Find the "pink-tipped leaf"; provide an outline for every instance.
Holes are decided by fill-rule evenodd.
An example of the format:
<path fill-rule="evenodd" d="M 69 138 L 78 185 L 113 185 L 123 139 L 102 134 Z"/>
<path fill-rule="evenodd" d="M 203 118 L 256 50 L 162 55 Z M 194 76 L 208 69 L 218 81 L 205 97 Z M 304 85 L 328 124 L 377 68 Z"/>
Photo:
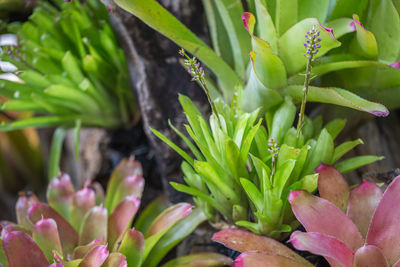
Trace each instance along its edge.
<path fill-rule="evenodd" d="M 136 176 L 129 176 L 125 178 L 122 180 L 117 188 L 115 196 L 114 196 L 112 204 L 109 210 L 111 213 L 117 205 L 126 197 L 128 196 L 132 196 L 136 197 L 140 199 L 141 198 L 144 187 L 145 182 L 142 176 L 138 176 L 134 175 Z"/>
<path fill-rule="evenodd" d="M 338 208 L 344 212 L 346 212 L 347 208 L 347 202 L 349 197 L 350 191 L 349 187 L 347 183 L 340 172 L 334 167 L 329 165 L 322 164 L 316 168 L 315 173 L 319 173 L 318 182 L 318 188 L 320 196 L 325 199 L 336 205 Z"/>
<path fill-rule="evenodd" d="M 185 217 L 189 214 L 191 213 L 192 209 L 192 205 L 191 205 L 187 203 L 179 203 L 177 204 L 172 206 L 167 209 L 160 214 L 154 221 L 146 233 L 146 238 L 150 236 L 154 235 L 167 229 L 177 221 Z"/>
<path fill-rule="evenodd" d="M 127 159 L 123 159 L 114 170 L 112 174 L 109 182 L 107 188 L 107 194 L 105 200 L 105 206 L 107 210 L 112 211 L 113 199 L 117 193 L 117 189 L 119 185 L 126 177 L 131 176 L 142 176 L 142 169 L 140 163 L 132 158 Z"/>
<path fill-rule="evenodd" d="M 71 180 L 68 174 L 61 174 L 60 178 L 55 178 L 51 180 L 48 186 L 47 190 L 47 194 L 46 194 L 49 205 L 55 210 L 68 220 L 69 220 L 70 209 L 72 204 L 74 193 L 74 188 L 72 184 Z"/>
<path fill-rule="evenodd" d="M 375 211 L 367 234 L 366 241 L 366 245 L 373 245 L 379 247 L 382 251 L 390 266 L 394 264 L 400 259 L 400 207 L 400 176 L 397 176 L 391 183 L 386 190 L 382 198 Z"/>
<path fill-rule="evenodd" d="M 2 242 L 2 246 L 7 258 L 8 264 L 9 267 L 29 267 L 48 266 L 49 263 L 45 256 L 38 246 L 35 243 L 30 236 L 22 232 L 16 231 L 7 234 L 4 238 Z"/>
<path fill-rule="evenodd" d="M 357 250 L 354 256 L 354 267 L 368 267 L 370 266 L 389 267 L 389 266 L 381 250 L 377 247 L 371 245 L 367 245 L 362 247 Z"/>
<path fill-rule="evenodd" d="M 56 223 L 53 219 L 49 218 L 50 219 L 43 219 L 38 221 L 35 225 L 32 232 L 32 238 L 40 248 L 45 255 L 50 262 L 53 258 L 53 250 L 62 255 L 62 250 L 61 243 Z"/>
<path fill-rule="evenodd" d="M 306 233 L 299 231 L 295 231 L 291 236 L 289 242 L 297 249 L 303 251 L 308 251 L 314 254 L 320 255 L 325 257 L 331 264 L 332 259 L 340 264 L 344 267 L 353 267 L 354 252 L 345 243 L 338 239 L 332 236 L 325 234 L 317 232 L 310 232 Z"/>
<path fill-rule="evenodd" d="M 72 226 L 78 231 L 79 231 L 82 221 L 87 212 L 96 205 L 96 198 L 94 190 L 90 188 L 86 187 L 76 192 L 73 199 L 73 204 L 72 204 L 70 220 Z"/>
<path fill-rule="evenodd" d="M 305 191 L 292 191 L 289 196 L 289 201 L 296 217 L 308 232 L 317 232 L 333 236 L 346 244 L 351 249 L 355 251 L 365 243 L 355 224 L 337 207 L 329 201 L 319 197 L 314 196 Z"/>
<path fill-rule="evenodd" d="M 217 253 L 205 252 L 203 253 L 196 253 L 174 259 L 163 265 L 163 267 L 200 267 L 198 266 L 205 267 L 229 266 L 233 266 L 233 262 L 231 258 Z"/>
<path fill-rule="evenodd" d="M 100 245 L 95 247 L 84 257 L 82 261 L 79 265 L 78 267 L 100 267 L 104 263 L 107 258 L 109 254 L 109 250 L 108 250 L 107 246 Z"/>
<path fill-rule="evenodd" d="M 108 215 L 107 211 L 104 207 L 100 206 L 95 206 L 86 214 L 81 225 L 79 239 L 79 245 L 84 245 L 88 244 L 94 240 L 98 239 L 103 238 L 107 239 L 107 227 Z"/>
<path fill-rule="evenodd" d="M 132 228 L 132 229 L 128 230 L 124 236 L 118 251 L 119 252 L 123 254 L 127 257 L 126 259 L 129 266 L 130 267 L 137 267 L 141 266 L 142 260 L 145 244 L 144 238 L 142 233 L 137 231 L 136 230 Z"/>
<path fill-rule="evenodd" d="M 280 255 L 272 255 L 260 252 L 253 251 L 249 251 L 241 254 L 240 256 L 236 258 L 235 262 L 235 267 L 292 267 L 303 267 L 307 265 L 302 264 L 291 259 Z"/>
<path fill-rule="evenodd" d="M 56 222 L 59 234 L 62 247 L 64 254 L 72 253 L 73 249 L 77 246 L 78 242 L 78 234 L 76 230 L 70 225 L 68 221 L 61 216 L 61 215 L 48 205 L 44 203 L 37 203 L 30 207 L 28 211 L 28 218 L 34 223 L 35 223 L 42 219 L 47 218 L 51 218 Z"/>
<path fill-rule="evenodd" d="M 29 230 L 32 230 L 33 226 L 33 224 L 29 219 L 27 215 L 27 212 L 30 207 L 35 204 L 39 202 L 38 198 L 33 194 L 20 193 L 16 205 L 16 211 L 17 223 L 23 227 Z"/>
<path fill-rule="evenodd" d="M 348 203 L 347 215 L 356 225 L 364 238 L 365 238 L 374 213 L 382 197 L 383 193 L 381 189 L 374 183 L 367 181 L 363 181 L 362 183 L 353 189 L 351 191 Z"/>
<path fill-rule="evenodd" d="M 213 241 L 220 243 L 229 248 L 240 252 L 253 251 L 260 251 L 272 255 L 280 255 L 307 266 L 312 266 L 310 263 L 293 251 L 286 246 L 279 242 L 273 239 L 259 235 L 246 231 L 238 229 L 225 229 L 214 234 L 212 238 Z"/>
<path fill-rule="evenodd" d="M 140 205 L 140 199 L 136 197 L 132 196 L 128 196 L 123 199 L 115 208 L 111 214 L 108 219 L 108 241 L 109 247 L 114 248 L 115 243 L 121 240 L 124 233 L 131 225 L 134 217 Z"/>

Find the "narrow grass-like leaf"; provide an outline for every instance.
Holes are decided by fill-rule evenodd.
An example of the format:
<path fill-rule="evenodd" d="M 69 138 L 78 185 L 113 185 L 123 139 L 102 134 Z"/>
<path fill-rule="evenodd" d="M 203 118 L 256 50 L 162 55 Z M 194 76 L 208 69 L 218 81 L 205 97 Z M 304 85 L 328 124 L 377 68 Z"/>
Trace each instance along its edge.
<path fill-rule="evenodd" d="M 361 167 L 383 159 L 385 158 L 381 156 L 377 156 L 367 155 L 365 156 L 359 156 L 347 159 L 335 164 L 335 167 L 343 174 L 351 171 Z"/>

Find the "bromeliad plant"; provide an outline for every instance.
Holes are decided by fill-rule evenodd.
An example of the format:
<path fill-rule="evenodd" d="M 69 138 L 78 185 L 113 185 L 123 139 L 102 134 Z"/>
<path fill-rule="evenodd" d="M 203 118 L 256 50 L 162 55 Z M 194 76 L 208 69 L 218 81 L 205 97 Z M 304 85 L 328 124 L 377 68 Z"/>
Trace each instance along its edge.
<path fill-rule="evenodd" d="M 53 262 L 53 266 L 105 266 L 109 267 L 136 266 L 156 267 L 170 249 L 190 233 L 204 220 L 204 216 L 199 209 L 192 210 L 192 205 L 185 203 L 181 203 L 168 207 L 168 201 L 162 196 L 149 204 L 135 223 L 135 228 L 130 227 L 139 207 L 144 184 L 144 180 L 141 175 L 141 167 L 139 163 L 130 159 L 122 161 L 112 174 L 105 197 L 100 185 L 96 183 L 87 184 L 83 189 L 75 192 L 68 176 L 63 174 L 59 179 L 53 179 L 49 185 L 47 193 L 48 204 L 39 202 L 35 195 L 22 195 L 19 199 L 16 206 L 18 224 L 3 224 L 2 239 L 2 252 L 0 256 L 1 263 L 9 267 L 47 266 Z M 188 256 L 181 261 L 190 263 L 206 259 L 213 259 L 216 266 L 230 265 L 229 259 L 220 255 L 206 253 Z"/>
<path fill-rule="evenodd" d="M 214 95 L 222 94 L 226 102 L 231 101 L 235 86 L 239 85 L 245 89 L 246 98 L 243 103 L 243 107 L 250 112 L 262 106 L 266 110 L 280 104 L 288 94 L 297 101 L 301 101 L 303 76 L 306 71 L 307 60 L 303 57 L 303 46 L 299 42 L 310 27 L 317 24 L 322 38 L 320 49 L 311 77 L 324 77 L 315 81 L 315 85 L 326 85 L 330 87 L 310 87 L 309 101 L 345 105 L 349 103 L 376 115 L 387 115 L 387 110 L 383 106 L 363 101 L 356 95 L 339 87 L 343 86 L 364 97 L 387 104 L 392 108 L 397 107 L 400 102 L 392 95 L 398 95 L 400 70 L 387 64 L 398 61 L 400 46 L 400 21 L 398 11 L 391 0 L 372 1 L 344 0 L 339 1 L 329 0 L 305 0 L 300 3 L 296 0 L 249 0 L 245 1 L 227 0 L 220 1 L 202 0 L 207 17 L 213 48 L 213 50 L 179 21 L 155 0 L 144 1 L 136 0 L 114 0 L 116 4 L 139 18 L 151 27 L 163 34 L 194 55 L 206 65 L 217 78 L 217 87 L 210 78 L 207 83 Z M 339 77 L 328 79 L 327 74 L 344 70 Z M 252 13 L 244 12 L 244 6 L 248 6 Z M 366 30 L 360 21 L 364 22 L 371 31 Z M 346 74 L 350 69 L 353 74 Z"/>
<path fill-rule="evenodd" d="M 291 236 L 290 241 L 294 247 L 300 250 L 307 250 L 315 254 L 324 256 L 331 266 L 357 267 L 366 266 L 400 266 L 400 253 L 399 224 L 400 210 L 398 205 L 400 196 L 400 177 L 396 177 L 383 194 L 376 184 L 366 181 L 351 190 L 344 179 L 336 169 L 330 166 L 323 165 L 316 170 L 320 173 L 319 187 L 320 197 L 313 196 L 303 191 L 291 191 L 289 198 L 294 214 L 306 229 L 307 233 L 296 231 Z"/>
<path fill-rule="evenodd" d="M 373 156 L 356 157 L 336 163 L 343 155 L 362 142 L 361 140 L 346 142 L 335 148 L 334 140 L 344 127 L 345 120 L 335 119 L 323 127 L 321 116 L 313 121 L 304 115 L 309 78 L 307 74 L 303 99 L 297 129 L 292 126 L 295 120 L 296 108 L 289 96 L 275 109 L 266 113 L 266 129 L 262 124 L 261 118 L 256 124 L 259 109 L 249 114 L 240 109 L 242 96 L 240 88 L 235 92 L 231 106 L 225 105 L 219 100 L 214 102 L 209 95 L 209 90 L 204 80 L 204 72 L 195 58 L 189 58 L 182 49 L 180 53 L 187 58 L 185 62 L 194 79 L 199 81 L 209 99 L 213 111 L 208 123 L 190 99 L 181 95 L 179 99 L 190 125 L 184 125 L 193 142 L 173 126 L 171 126 L 187 145 L 193 154 L 194 158 L 178 147 L 159 132 L 153 129 L 154 133 L 184 158 L 182 169 L 187 185 L 172 183 L 174 189 L 193 195 L 196 203 L 203 211 L 209 220 L 217 225 L 221 223 L 235 224 L 246 228 L 256 233 L 269 236 L 278 239 L 283 238 L 298 225 L 291 211 L 287 200 L 290 190 L 304 189 L 311 193 L 316 190 L 318 174 L 314 174 L 314 169 L 321 163 L 334 164 L 344 173 L 382 158 Z M 310 37 L 310 49 L 306 50 L 306 55 L 310 62 L 318 47 L 317 29 L 313 28 Z"/>
<path fill-rule="evenodd" d="M 40 1 L 27 22 L 23 23 L 13 23 L 8 25 L 9 31 L 15 33 L 18 39 L 18 44 L 5 40 L 12 40 L 9 35 L 1 37 L 1 49 L 2 69 L 7 73 L 0 74 L 0 80 L 2 111 L 29 111 L 39 116 L 14 121 L 0 124 L 0 131 L 8 131 L 30 127 L 59 127 L 54 136 L 49 174 L 50 179 L 56 176 L 58 172 L 58 162 L 62 143 L 67 129 L 75 127 L 77 144 L 80 127 L 91 127 L 95 126 L 111 129 L 128 127 L 137 121 L 138 117 L 137 107 L 130 85 L 128 72 L 125 58 L 110 24 L 107 9 L 98 1 L 93 0 L 82 3 L 77 0 L 66 2 L 62 0 L 51 1 Z M 6 62 L 14 64 L 14 68 L 4 70 L 3 66 Z"/>

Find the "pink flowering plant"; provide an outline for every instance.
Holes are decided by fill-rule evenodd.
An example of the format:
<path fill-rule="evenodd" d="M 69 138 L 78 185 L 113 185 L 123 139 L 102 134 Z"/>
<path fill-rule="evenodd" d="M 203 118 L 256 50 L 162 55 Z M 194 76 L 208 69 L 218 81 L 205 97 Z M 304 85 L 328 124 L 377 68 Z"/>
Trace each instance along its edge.
<path fill-rule="evenodd" d="M 130 228 L 139 207 L 144 185 L 140 163 L 131 159 L 126 159 L 119 164 L 114 171 L 109 182 L 106 197 L 99 183 L 87 183 L 82 189 L 75 191 L 67 174 L 52 180 L 48 187 L 47 194 L 48 204 L 39 201 L 35 195 L 21 194 L 16 205 L 17 223 L 2 222 L 1 245 L 0 262 L 6 266 L 15 267 L 61 266 L 70 267 L 76 266 L 107 267 L 142 266 L 157 266 L 171 248 L 194 230 L 205 218 L 198 208 L 192 211 L 192 205 L 185 203 L 179 203 L 169 207 L 166 197 L 160 197 L 149 204 L 135 222 L 135 228 Z M 225 256 L 214 253 L 193 254 L 182 258 L 175 259 L 176 266 L 195 263 L 202 267 L 208 260 L 218 266 L 230 265 L 231 260 Z"/>

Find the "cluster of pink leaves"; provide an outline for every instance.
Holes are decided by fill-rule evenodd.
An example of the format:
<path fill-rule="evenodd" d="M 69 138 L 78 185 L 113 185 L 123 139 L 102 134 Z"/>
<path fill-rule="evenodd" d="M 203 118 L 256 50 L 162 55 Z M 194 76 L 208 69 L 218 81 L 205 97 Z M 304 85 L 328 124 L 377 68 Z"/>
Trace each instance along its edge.
<path fill-rule="evenodd" d="M 304 191 L 292 191 L 289 196 L 292 209 L 297 218 L 308 232 L 297 231 L 292 234 L 289 241 L 297 249 L 324 256 L 331 266 L 355 267 L 378 266 L 386 267 L 393 266 L 400 266 L 400 205 L 400 176 L 395 178 L 384 193 L 375 183 L 365 181 L 351 190 L 342 175 L 333 166 L 322 165 L 315 170 L 319 173 L 318 185 L 320 198 Z M 284 245 L 272 239 L 237 229 L 227 229 L 215 234 L 213 240 L 219 242 L 232 249 L 242 252 L 235 262 L 235 267 L 294 266 L 314 266 Z"/>

